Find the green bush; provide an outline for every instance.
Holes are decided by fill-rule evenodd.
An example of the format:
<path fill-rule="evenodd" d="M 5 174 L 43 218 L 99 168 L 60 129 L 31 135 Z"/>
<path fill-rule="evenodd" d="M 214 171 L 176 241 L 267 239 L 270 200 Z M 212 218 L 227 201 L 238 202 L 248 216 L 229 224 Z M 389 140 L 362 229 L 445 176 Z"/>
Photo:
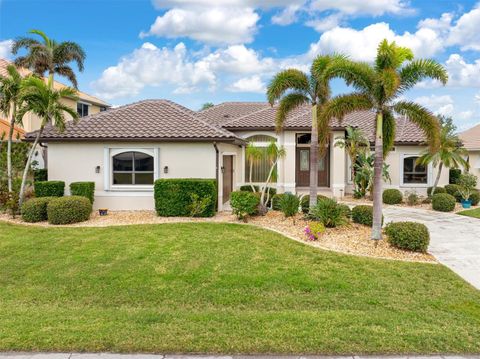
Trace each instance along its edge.
<path fill-rule="evenodd" d="M 479 191 L 475 191 L 470 195 L 469 200 L 470 200 L 472 205 L 477 206 L 480 201 L 480 193 Z"/>
<path fill-rule="evenodd" d="M 327 198 L 319 200 L 317 204 L 311 211 L 310 216 L 314 219 L 324 224 L 325 227 L 333 228 L 342 225 L 346 223 L 347 221 L 345 210 L 343 207 L 338 205 L 336 201 L 332 199 Z"/>
<path fill-rule="evenodd" d="M 352 212 L 349 206 L 345 204 L 338 204 L 338 208 L 339 206 L 341 210 L 342 210 L 344 214 L 347 219 L 351 219 L 352 213 Z"/>
<path fill-rule="evenodd" d="M 360 224 L 366 225 L 371 227 L 373 224 L 373 207 L 368 205 L 357 205 L 359 206 L 355 206 L 352 210 L 352 218 L 353 222 Z M 382 215 L 382 224 L 384 219 Z"/>
<path fill-rule="evenodd" d="M 31 223 L 45 221 L 47 220 L 47 206 L 50 201 L 53 197 L 41 197 L 35 198 L 30 199 L 23 204 L 21 210 L 22 218 L 25 222 L 29 222 Z"/>
<path fill-rule="evenodd" d="M 276 194 L 272 197 L 271 204 L 273 210 L 279 211 L 281 210 L 280 205 L 281 198 L 282 198 L 284 194 Z"/>
<path fill-rule="evenodd" d="M 403 200 L 403 196 L 401 191 L 397 189 L 385 189 L 383 193 L 383 203 L 392 205 L 394 204 L 398 204 L 402 203 Z"/>
<path fill-rule="evenodd" d="M 455 169 L 455 168 L 449 170 L 449 183 L 452 184 L 458 184 L 459 178 L 460 180 L 461 173 L 462 173 L 460 169 Z"/>
<path fill-rule="evenodd" d="M 156 211 L 159 216 L 190 216 L 191 213 L 190 209 L 192 202 L 192 193 L 196 193 L 199 198 L 211 197 L 211 201 L 202 213 L 197 214 L 198 217 L 210 217 L 215 216 L 217 199 L 217 187 L 215 179 L 160 179 L 155 181 L 154 188 L 154 193 L 155 207 Z"/>
<path fill-rule="evenodd" d="M 37 169 L 33 171 L 34 182 L 42 181 L 48 181 L 48 170 L 46 169 Z"/>
<path fill-rule="evenodd" d="M 48 222 L 51 224 L 68 224 L 82 222 L 89 219 L 92 209 L 92 204 L 87 198 L 79 196 L 69 196 L 65 197 L 54 198 L 50 200 L 47 206 L 47 212 Z"/>
<path fill-rule="evenodd" d="M 419 201 L 419 197 L 417 193 L 415 191 L 411 191 L 406 193 L 406 201 L 409 206 L 413 206 L 417 205 Z"/>
<path fill-rule="evenodd" d="M 300 201 L 299 197 L 291 193 L 286 193 L 281 197 L 280 202 L 280 208 L 283 213 L 284 213 L 285 217 L 291 217 L 297 214 L 299 210 Z"/>
<path fill-rule="evenodd" d="M 246 220 L 248 216 L 256 214 L 260 200 L 259 196 L 251 192 L 241 191 L 235 191 L 231 193 L 230 204 L 232 208 L 234 214 L 240 219 Z"/>
<path fill-rule="evenodd" d="M 70 192 L 72 196 L 82 196 L 88 198 L 93 205 L 94 200 L 95 184 L 94 182 L 74 182 L 70 184 Z"/>
<path fill-rule="evenodd" d="M 454 196 L 453 198 L 453 196 L 446 193 L 437 193 L 439 194 L 434 194 L 432 197 L 432 208 L 437 211 L 446 212 L 450 212 L 454 210 L 456 201 Z"/>
<path fill-rule="evenodd" d="M 412 222 L 396 222 L 387 224 L 385 230 L 388 242 L 393 246 L 398 248 L 412 251 L 425 253 L 427 251 L 430 239 L 429 232 L 426 226 L 420 223 Z"/>
<path fill-rule="evenodd" d="M 303 213 L 308 213 L 309 211 L 309 202 L 310 196 L 308 195 L 306 195 L 302 197 L 300 205 L 301 205 L 301 209 Z M 324 199 L 327 199 L 330 198 L 323 195 L 317 195 L 317 202 Z"/>
<path fill-rule="evenodd" d="M 266 202 L 267 207 L 270 207 L 272 202 L 273 196 L 275 196 L 277 192 L 276 189 L 276 188 L 271 187 L 267 187 L 266 194 L 265 192 L 265 197 L 269 196 L 269 199 L 267 203 Z M 251 185 L 243 185 L 240 187 L 240 191 L 242 191 L 253 192 L 252 187 Z M 260 193 L 261 188 L 257 185 L 254 185 L 255 191 L 256 193 Z"/>
<path fill-rule="evenodd" d="M 446 189 L 443 187 L 437 187 L 435 188 L 435 192 L 434 194 L 446 193 Z M 434 187 L 428 187 L 427 190 L 427 194 L 429 197 L 433 194 L 431 193 L 433 188 Z"/>
<path fill-rule="evenodd" d="M 460 188 L 461 187 L 457 184 L 449 184 L 444 187 L 447 193 L 457 198 L 457 196 L 461 196 L 458 192 Z M 459 199 L 458 201 L 460 201 Z"/>
<path fill-rule="evenodd" d="M 34 191 L 36 197 L 62 197 L 64 194 L 65 182 L 61 181 L 39 181 L 34 183 Z"/>

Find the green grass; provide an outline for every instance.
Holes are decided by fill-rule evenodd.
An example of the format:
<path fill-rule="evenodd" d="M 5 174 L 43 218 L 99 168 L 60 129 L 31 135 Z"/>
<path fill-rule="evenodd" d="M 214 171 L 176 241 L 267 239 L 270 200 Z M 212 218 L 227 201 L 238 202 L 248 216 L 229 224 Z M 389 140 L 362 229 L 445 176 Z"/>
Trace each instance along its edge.
<path fill-rule="evenodd" d="M 471 209 L 462 211 L 457 213 L 458 214 L 471 217 L 478 218 L 480 219 L 480 208 L 475 208 L 477 209 Z"/>
<path fill-rule="evenodd" d="M 480 353 L 480 294 L 445 267 L 439 265 L 368 259 L 322 251 L 288 239 L 270 231 L 242 225 L 201 223 L 151 225 L 103 228 L 39 228 L 0 223 L 0 351 L 103 351 L 126 352 L 293 353 Z"/>

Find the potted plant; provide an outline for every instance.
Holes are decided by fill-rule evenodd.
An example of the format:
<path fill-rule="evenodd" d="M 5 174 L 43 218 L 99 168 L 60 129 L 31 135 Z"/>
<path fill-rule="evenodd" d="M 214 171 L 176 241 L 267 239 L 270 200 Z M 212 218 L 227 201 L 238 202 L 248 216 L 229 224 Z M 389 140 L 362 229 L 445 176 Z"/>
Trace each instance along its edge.
<path fill-rule="evenodd" d="M 471 206 L 471 202 L 470 197 L 475 189 L 475 188 L 477 184 L 477 177 L 469 173 L 466 173 L 461 175 L 459 180 L 458 182 L 459 186 L 459 190 L 458 191 L 460 194 L 462 198 L 461 203 L 463 208 L 470 208 Z"/>

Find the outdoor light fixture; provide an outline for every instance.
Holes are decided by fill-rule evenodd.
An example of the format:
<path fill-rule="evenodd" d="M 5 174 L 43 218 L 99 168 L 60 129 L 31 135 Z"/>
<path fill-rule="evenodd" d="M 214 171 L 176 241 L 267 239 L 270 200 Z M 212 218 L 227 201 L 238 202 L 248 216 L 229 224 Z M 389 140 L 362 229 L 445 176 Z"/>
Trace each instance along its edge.
<path fill-rule="evenodd" d="M 168 166 L 164 166 L 163 172 L 166 174 L 167 174 L 169 169 Z"/>
<path fill-rule="evenodd" d="M 96 174 L 100 173 L 100 166 L 96 166 L 95 169 L 95 173 L 98 173 Z"/>

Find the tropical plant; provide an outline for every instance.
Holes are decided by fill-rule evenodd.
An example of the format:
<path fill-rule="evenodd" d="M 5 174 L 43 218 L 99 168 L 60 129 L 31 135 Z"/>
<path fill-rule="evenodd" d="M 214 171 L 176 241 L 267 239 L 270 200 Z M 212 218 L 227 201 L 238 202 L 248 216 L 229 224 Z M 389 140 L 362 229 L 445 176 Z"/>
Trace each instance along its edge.
<path fill-rule="evenodd" d="M 20 102 L 22 103 L 17 115 L 20 119 L 27 113 L 33 113 L 41 119 L 40 129 L 36 132 L 36 136 L 32 146 L 29 152 L 23 173 L 19 196 L 19 207 L 23 202 L 27 175 L 31 165 L 32 159 L 39 141 L 47 124 L 50 124 L 61 132 L 65 129 L 65 124 L 66 120 L 65 115 L 69 114 L 75 122 L 78 118 L 76 110 L 62 103 L 61 99 L 67 97 L 76 99 L 76 90 L 69 87 L 65 87 L 58 90 L 52 88 L 51 77 L 46 84 L 42 79 L 33 76 L 29 76 L 22 81 Z"/>
<path fill-rule="evenodd" d="M 12 53 L 17 54 L 19 50 L 26 49 L 28 53 L 24 56 L 19 56 L 15 61 L 15 65 L 31 69 L 37 76 L 43 76 L 47 71 L 49 79 L 49 83 L 53 86 L 53 78 L 55 73 L 65 77 L 70 81 L 75 88 L 79 88 L 75 73 L 69 65 L 70 62 L 76 62 L 79 72 L 83 72 L 84 62 L 86 55 L 81 46 L 74 42 L 68 41 L 58 43 L 54 40 L 49 38 L 45 33 L 39 30 L 32 30 L 28 33 L 37 35 L 42 38 L 42 42 L 30 37 L 20 37 L 15 40 L 12 47 Z"/>
<path fill-rule="evenodd" d="M 332 118 L 343 119 L 346 114 L 359 110 L 370 110 L 375 112 L 375 152 L 373 193 L 374 209 L 372 235 L 372 239 L 379 240 L 382 235 L 381 223 L 382 215 L 382 175 L 384 158 L 392 148 L 395 136 L 395 114 L 406 116 L 424 132 L 431 151 L 435 152 L 439 145 L 439 124 L 437 119 L 430 111 L 416 103 L 399 99 L 402 95 L 420 81 L 426 78 L 432 78 L 438 80 L 444 85 L 448 79 L 447 70 L 435 60 L 423 59 L 414 60 L 412 50 L 384 40 L 379 44 L 374 64 L 354 62 L 349 60 L 337 61 L 329 70 L 336 76 L 344 79 L 346 83 L 355 89 L 355 93 L 335 97 L 324 108 L 320 117 L 326 120 Z"/>
<path fill-rule="evenodd" d="M 340 226 L 348 222 L 347 218 L 347 214 L 344 208 L 337 203 L 334 199 L 327 198 L 319 201 L 318 202 L 315 207 L 311 209 L 310 213 L 310 217 L 318 221 L 323 223 L 325 227 L 332 228 Z"/>
<path fill-rule="evenodd" d="M 296 195 L 291 193 L 286 193 L 281 197 L 280 202 L 280 208 L 283 213 L 285 217 L 294 217 L 299 211 L 300 202 L 300 198 Z M 293 218 L 294 223 L 295 222 L 295 218 Z"/>
<path fill-rule="evenodd" d="M 359 154 L 355 163 L 355 173 L 354 182 L 356 188 L 353 195 L 357 198 L 363 198 L 368 194 L 366 193 L 372 194 L 374 179 L 374 155 L 367 151 Z M 384 163 L 382 165 L 382 178 L 384 182 L 389 181 L 391 184 L 391 178 L 389 172 L 389 165 Z"/>
<path fill-rule="evenodd" d="M 19 100 L 22 77 L 19 73 L 14 65 L 8 65 L 6 69 L 8 76 L 0 76 L 0 110 L 9 120 L 9 130 L 7 138 L 7 175 L 8 191 L 13 192 L 12 183 L 13 174 L 12 167 L 12 147 L 14 128 L 17 118 L 17 112 L 20 104 Z"/>
<path fill-rule="evenodd" d="M 310 208 L 313 208 L 317 202 L 318 168 L 318 156 L 324 152 L 328 140 L 329 128 L 329 119 L 323 122 L 319 115 L 320 111 L 329 100 L 331 92 L 329 82 L 331 78 L 329 68 L 337 62 L 344 60 L 344 56 L 340 55 L 328 55 L 324 56 L 318 56 L 313 62 L 310 70 L 310 74 L 305 73 L 297 69 L 286 69 L 276 74 L 269 84 L 267 91 L 267 97 L 269 102 L 272 106 L 279 100 L 278 109 L 276 113 L 276 127 L 278 132 L 283 129 L 288 114 L 299 107 L 307 104 L 311 106 L 312 119 L 311 128 L 310 165 Z"/>
<path fill-rule="evenodd" d="M 460 178 L 458 183 L 459 187 L 458 191 L 464 201 L 468 201 L 469 200 L 471 195 L 475 190 L 475 188 L 477 184 L 477 177 L 474 175 L 470 173 L 465 173 L 460 176 Z"/>
<path fill-rule="evenodd" d="M 432 163 L 434 167 L 438 167 L 437 175 L 433 186 L 432 193 L 435 193 L 435 189 L 437 188 L 441 175 L 443 167 L 454 168 L 462 167 L 468 169 L 469 167 L 468 161 L 465 159 L 468 154 L 467 150 L 463 148 L 460 140 L 455 132 L 456 128 L 453 124 L 451 118 L 439 117 L 441 126 L 440 133 L 440 146 L 432 151 L 426 151 L 418 158 L 417 163 L 424 165 Z"/>

